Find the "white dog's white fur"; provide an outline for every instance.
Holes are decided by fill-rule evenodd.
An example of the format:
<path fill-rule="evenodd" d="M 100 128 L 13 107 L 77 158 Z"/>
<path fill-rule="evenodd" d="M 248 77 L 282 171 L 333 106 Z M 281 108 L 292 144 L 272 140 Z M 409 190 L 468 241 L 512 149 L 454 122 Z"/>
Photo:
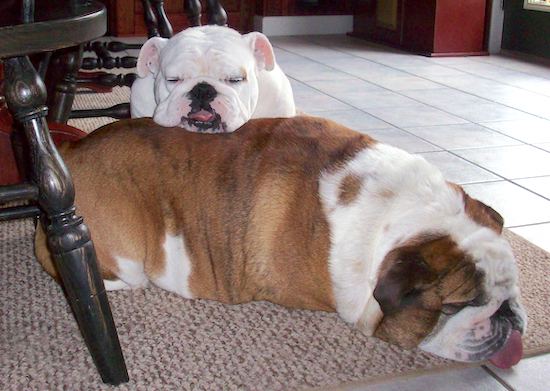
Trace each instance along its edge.
<path fill-rule="evenodd" d="M 131 113 L 133 118 L 142 117 L 152 117 L 157 124 L 164 126 L 182 126 L 191 131 L 212 132 L 232 132 L 251 118 L 276 117 L 290 117 L 296 114 L 292 91 L 289 81 L 277 64 L 271 44 L 263 34 L 256 32 L 243 35 L 230 28 L 218 26 L 203 26 L 186 29 L 169 39 L 155 37 L 148 40 L 141 49 L 138 60 L 137 69 L 139 78 L 133 84 L 131 94 Z M 217 95 L 210 104 L 215 114 L 219 116 L 219 121 L 212 127 L 197 127 L 188 118 L 193 103 L 189 93 L 199 83 L 206 83 L 215 89 Z"/>

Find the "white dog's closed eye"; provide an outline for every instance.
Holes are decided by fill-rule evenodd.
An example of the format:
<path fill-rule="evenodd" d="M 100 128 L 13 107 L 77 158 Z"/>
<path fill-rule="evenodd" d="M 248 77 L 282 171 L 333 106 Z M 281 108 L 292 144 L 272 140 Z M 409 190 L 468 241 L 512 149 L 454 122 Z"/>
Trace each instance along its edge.
<path fill-rule="evenodd" d="M 246 81 L 246 76 L 233 76 L 235 77 L 230 77 L 224 80 L 228 82 L 228 83 L 235 84 L 242 83 L 240 82 Z"/>

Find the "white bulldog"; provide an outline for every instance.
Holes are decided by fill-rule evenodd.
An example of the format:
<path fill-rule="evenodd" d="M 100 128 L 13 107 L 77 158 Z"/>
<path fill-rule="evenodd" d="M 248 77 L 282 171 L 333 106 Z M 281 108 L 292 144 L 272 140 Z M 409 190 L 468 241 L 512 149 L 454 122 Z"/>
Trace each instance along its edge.
<path fill-rule="evenodd" d="M 258 32 L 242 35 L 231 28 L 211 25 L 186 29 L 169 39 L 156 37 L 149 39 L 143 46 L 139 54 L 137 66 L 138 78 L 132 86 L 130 105 L 132 118 L 151 117 L 158 124 L 166 127 L 179 126 L 191 131 L 208 133 L 233 132 L 251 118 L 278 117 L 293 117 L 296 111 L 290 82 L 276 63 L 272 46 L 266 36 Z"/>

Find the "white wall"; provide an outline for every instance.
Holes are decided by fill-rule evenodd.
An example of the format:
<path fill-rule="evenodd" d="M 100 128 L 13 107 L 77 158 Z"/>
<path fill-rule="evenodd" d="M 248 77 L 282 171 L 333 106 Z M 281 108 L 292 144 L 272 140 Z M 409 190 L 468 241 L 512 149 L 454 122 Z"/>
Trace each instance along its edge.
<path fill-rule="evenodd" d="M 504 13 L 502 6 L 504 0 L 493 0 L 492 2 L 491 17 L 489 29 L 488 50 L 491 53 L 499 53 L 501 49 L 503 27 Z"/>
<path fill-rule="evenodd" d="M 333 15 L 311 16 L 271 16 L 265 17 L 256 15 L 254 18 L 254 30 L 262 32 L 269 36 L 296 35 L 305 35 L 314 34 L 318 35 L 329 34 L 344 34 L 353 31 L 353 15 Z"/>

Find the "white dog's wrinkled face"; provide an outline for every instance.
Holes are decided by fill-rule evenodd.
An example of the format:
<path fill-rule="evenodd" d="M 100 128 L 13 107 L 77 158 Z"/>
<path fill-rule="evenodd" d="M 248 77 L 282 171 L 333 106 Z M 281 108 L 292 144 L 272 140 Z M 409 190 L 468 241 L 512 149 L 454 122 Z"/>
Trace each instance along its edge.
<path fill-rule="evenodd" d="M 232 132 L 249 120 L 254 112 L 258 99 L 258 88 L 257 73 L 264 70 L 271 71 L 274 66 L 274 56 L 272 47 L 264 35 L 256 32 L 244 35 L 227 27 L 213 26 L 204 26 L 187 29 L 169 39 L 151 38 L 143 46 L 138 59 L 138 73 L 141 78 L 153 74 L 155 79 L 154 87 L 157 106 L 153 118 L 157 124 L 168 127 L 179 126 L 191 131 L 207 133 Z"/>
<path fill-rule="evenodd" d="M 423 350 L 454 361 L 475 362 L 489 359 L 496 367 L 507 368 L 516 364 L 523 354 L 521 338 L 526 326 L 526 316 L 520 303 L 516 263 L 509 245 L 500 235 L 489 229 L 481 229 L 459 243 L 450 236 L 431 237 L 426 235 L 423 243 L 397 248 L 388 255 L 386 269 L 382 271 L 381 279 L 374 295 L 385 315 L 374 335 L 388 341 L 410 349 L 417 346 Z"/>

